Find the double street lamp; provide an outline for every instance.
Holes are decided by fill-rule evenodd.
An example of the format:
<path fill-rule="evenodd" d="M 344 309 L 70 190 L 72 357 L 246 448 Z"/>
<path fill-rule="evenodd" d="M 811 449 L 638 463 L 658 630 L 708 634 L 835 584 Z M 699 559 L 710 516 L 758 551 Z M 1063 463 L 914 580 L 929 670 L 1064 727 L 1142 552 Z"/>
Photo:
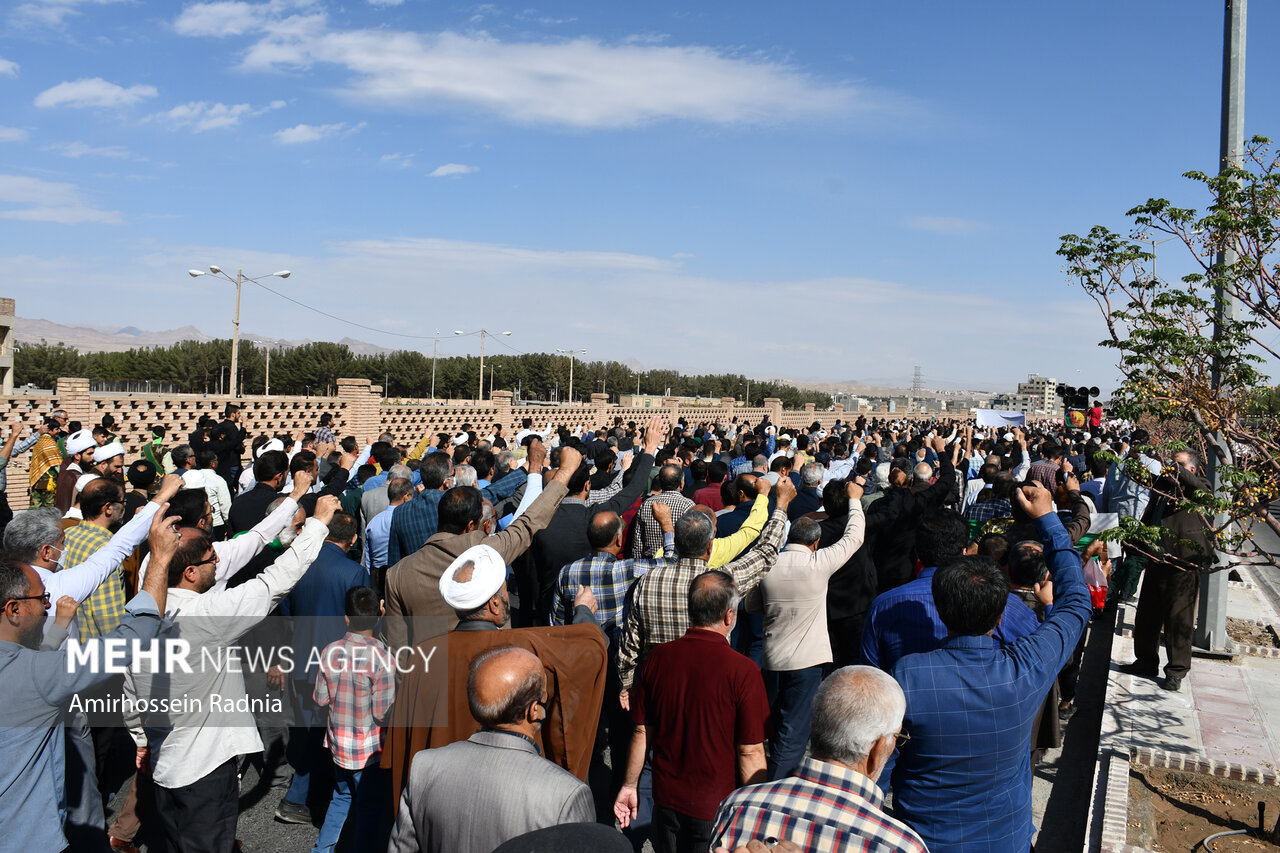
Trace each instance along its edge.
<path fill-rule="evenodd" d="M 235 279 L 215 265 L 210 265 L 208 273 L 193 269 L 187 271 L 192 278 L 208 275 L 212 275 L 236 284 L 235 308 L 233 322 L 233 334 L 231 354 L 231 384 L 232 396 L 236 396 L 237 373 L 238 363 L 239 323 L 240 304 L 242 285 L 244 281 L 250 281 L 256 283 L 262 278 L 271 277 L 279 277 L 286 280 L 292 273 L 288 270 L 283 270 L 254 277 L 244 276 L 243 271 L 238 269 Z"/>
<path fill-rule="evenodd" d="M 576 355 L 580 354 L 585 355 L 587 350 L 584 348 L 580 350 L 557 348 L 557 352 L 563 354 L 568 354 L 571 360 L 568 391 L 568 395 L 570 404 L 574 402 L 573 391 L 573 384 L 574 362 Z"/>
<path fill-rule="evenodd" d="M 484 397 L 483 379 L 484 373 L 484 344 L 485 336 L 498 334 L 504 336 L 509 336 L 513 333 L 509 331 L 505 331 L 498 333 L 492 333 L 481 327 L 478 333 L 481 337 L 480 352 L 480 369 L 478 386 L 477 403 L 483 401 Z M 464 336 L 473 334 L 477 334 L 477 332 L 468 333 L 461 330 L 454 330 L 455 336 Z"/>

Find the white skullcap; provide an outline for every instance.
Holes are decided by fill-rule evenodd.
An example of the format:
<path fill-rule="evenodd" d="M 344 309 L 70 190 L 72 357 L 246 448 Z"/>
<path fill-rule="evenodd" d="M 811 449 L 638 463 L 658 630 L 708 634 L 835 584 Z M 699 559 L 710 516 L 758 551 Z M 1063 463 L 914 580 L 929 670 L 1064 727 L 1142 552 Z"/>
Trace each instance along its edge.
<path fill-rule="evenodd" d="M 1005 432 L 1002 437 L 1004 441 L 1011 441 L 1014 439 L 1014 435 L 1010 432 Z"/>
<path fill-rule="evenodd" d="M 452 445 L 459 446 L 465 443 L 469 439 L 469 435 L 464 432 L 456 435 L 451 439 Z"/>
<path fill-rule="evenodd" d="M 442 596 L 447 604 L 455 610 L 464 611 L 474 610 L 483 606 L 495 595 L 505 582 L 507 571 L 506 565 L 500 554 L 491 546 L 480 544 L 467 549 L 450 564 L 443 574 L 439 583 Z M 455 581 L 454 577 L 458 570 L 467 565 L 475 565 L 470 577 L 466 582 Z"/>
<path fill-rule="evenodd" d="M 125 451 L 122 445 L 119 441 L 112 441 L 96 449 L 92 460 L 96 463 L 101 463 L 119 455 L 123 455 Z"/>
<path fill-rule="evenodd" d="M 75 494 L 79 494 L 88 483 L 96 479 L 100 478 L 98 474 L 84 474 L 77 479 L 74 489 Z"/>
<path fill-rule="evenodd" d="M 81 429 L 71 434 L 66 441 L 66 450 L 68 454 L 74 455 L 95 447 L 96 442 L 90 429 Z"/>
<path fill-rule="evenodd" d="M 255 458 L 259 458 L 263 454 L 270 451 L 284 451 L 284 444 L 278 439 L 272 438 L 261 446 L 257 452 Z"/>

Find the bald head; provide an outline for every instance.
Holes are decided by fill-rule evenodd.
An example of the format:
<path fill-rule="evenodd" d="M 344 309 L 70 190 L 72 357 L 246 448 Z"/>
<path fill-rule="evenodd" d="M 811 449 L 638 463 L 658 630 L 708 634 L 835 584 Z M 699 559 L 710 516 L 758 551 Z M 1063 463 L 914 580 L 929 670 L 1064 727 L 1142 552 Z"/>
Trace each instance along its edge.
<path fill-rule="evenodd" d="M 510 728 L 532 734 L 539 728 L 545 711 L 539 710 L 541 702 L 545 701 L 545 677 L 543 665 L 537 656 L 526 650 L 511 646 L 504 646 L 485 651 L 473 661 L 468 683 L 468 704 L 473 717 L 485 728 Z"/>
<path fill-rule="evenodd" d="M 594 550 L 601 551 L 607 551 L 616 555 L 621 549 L 621 543 L 620 538 L 625 530 L 620 516 L 615 512 L 606 510 L 597 513 L 590 517 L 587 534 L 589 543 Z"/>

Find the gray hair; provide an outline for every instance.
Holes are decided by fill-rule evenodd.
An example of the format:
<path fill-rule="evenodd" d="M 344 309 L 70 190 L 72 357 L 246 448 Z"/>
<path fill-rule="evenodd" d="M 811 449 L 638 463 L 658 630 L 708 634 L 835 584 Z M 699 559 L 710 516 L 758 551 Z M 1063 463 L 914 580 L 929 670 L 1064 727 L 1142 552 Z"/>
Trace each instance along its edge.
<path fill-rule="evenodd" d="M 810 745 L 813 757 L 820 760 L 832 760 L 847 764 L 856 764 L 866 759 L 875 743 L 885 735 L 895 735 L 901 726 L 906 707 L 904 692 L 892 676 L 876 668 L 867 666 L 847 666 L 835 671 L 820 686 L 812 704 Z"/>
<path fill-rule="evenodd" d="M 388 485 L 388 497 L 389 501 L 397 501 L 410 494 L 414 491 L 414 487 L 410 478 L 397 476 L 389 480 Z"/>
<path fill-rule="evenodd" d="M 21 567 L 9 562 L 0 562 L 0 606 L 14 599 L 26 596 L 30 590 L 30 582 Z"/>
<path fill-rule="evenodd" d="M 765 455 L 761 454 L 752 458 L 752 465 L 753 469 L 767 469 L 770 460 Z"/>
<path fill-rule="evenodd" d="M 816 486 L 821 483 L 825 470 L 824 466 L 820 463 L 814 462 L 810 462 L 802 466 L 800 473 L 802 482 L 804 486 Z"/>
<path fill-rule="evenodd" d="M 675 525 L 675 538 L 676 550 L 681 558 L 700 558 L 704 557 L 714 537 L 714 528 L 711 520 L 703 511 L 690 511 L 680 516 Z"/>
<path fill-rule="evenodd" d="M 915 467 L 914 473 L 917 482 L 926 482 L 932 478 L 934 474 L 933 467 L 926 462 L 920 462 Z"/>
<path fill-rule="evenodd" d="M 396 479 L 411 479 L 413 474 L 412 470 L 408 466 L 401 463 L 397 463 L 388 469 L 388 481 Z"/>
<path fill-rule="evenodd" d="M 800 517 L 791 523 L 787 538 L 787 544 L 799 544 L 807 547 L 817 542 L 821 539 L 822 532 L 821 525 L 812 518 Z"/>
<path fill-rule="evenodd" d="M 482 511 L 481 522 L 492 520 L 495 518 L 495 509 L 492 503 L 486 499 L 482 499 Z"/>
<path fill-rule="evenodd" d="M 60 525 L 61 514 L 56 507 L 44 507 L 17 512 L 4 531 L 3 545 L 8 559 L 30 564 L 34 562 L 40 548 L 45 545 L 55 546 L 63 537 L 64 533 Z"/>
<path fill-rule="evenodd" d="M 187 444 L 182 444 L 172 449 L 171 455 L 174 465 L 178 468 L 184 468 L 188 461 L 195 458 L 195 451 Z"/>
<path fill-rule="evenodd" d="M 515 455 L 509 450 L 503 450 L 496 454 L 494 464 L 494 472 L 495 476 L 504 475 L 510 472 L 515 466 Z"/>
<path fill-rule="evenodd" d="M 464 486 L 475 487 L 478 481 L 477 473 L 474 467 L 464 464 L 453 466 L 453 478 L 455 487 Z"/>

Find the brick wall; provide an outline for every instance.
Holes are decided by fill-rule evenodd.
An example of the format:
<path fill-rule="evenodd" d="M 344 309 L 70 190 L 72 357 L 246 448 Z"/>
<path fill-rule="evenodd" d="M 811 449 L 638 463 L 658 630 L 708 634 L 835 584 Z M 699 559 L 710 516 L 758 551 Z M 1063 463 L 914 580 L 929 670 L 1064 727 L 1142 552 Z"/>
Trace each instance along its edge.
<path fill-rule="evenodd" d="M 591 402 L 550 406 L 513 406 L 511 391 L 495 391 L 491 401 L 432 405 L 428 400 L 381 400 L 381 388 L 364 379 L 339 379 L 336 397 L 282 397 L 181 394 L 171 395 L 90 393 L 87 378 L 60 378 L 53 393 L 0 397 L 0 417 L 8 424 L 20 422 L 22 430 L 36 427 L 51 410 L 61 408 L 87 428 L 99 423 L 103 415 L 110 412 L 116 421 L 114 429 L 125 448 L 128 462 L 137 459 L 155 424 L 166 426 L 166 448 L 185 442 L 202 414 L 218 417 L 228 402 L 238 403 L 244 413 L 244 425 L 250 434 L 288 432 L 297 435 L 314 429 L 322 413 L 333 414 L 338 435 L 353 435 L 364 441 L 374 441 L 383 430 L 392 433 L 397 444 L 414 445 L 428 432 L 457 432 L 465 422 L 484 434 L 495 423 L 502 423 L 507 437 L 518 431 L 523 418 L 529 417 L 539 430 L 549 421 L 570 426 L 612 425 L 614 416 L 643 425 L 655 412 L 665 415 L 669 426 L 682 416 L 688 423 L 735 418 L 757 424 L 765 415 L 784 427 L 806 426 L 818 419 L 825 427 L 846 416 L 840 406 L 832 412 L 815 412 L 812 404 L 803 411 L 783 412 L 780 400 L 767 399 L 763 408 L 736 408 L 731 398 L 691 408 L 669 398 L 661 408 L 625 408 L 609 405 L 605 395 L 593 393 Z M 28 453 L 7 466 L 9 506 L 16 510 L 28 506 L 27 482 Z"/>

